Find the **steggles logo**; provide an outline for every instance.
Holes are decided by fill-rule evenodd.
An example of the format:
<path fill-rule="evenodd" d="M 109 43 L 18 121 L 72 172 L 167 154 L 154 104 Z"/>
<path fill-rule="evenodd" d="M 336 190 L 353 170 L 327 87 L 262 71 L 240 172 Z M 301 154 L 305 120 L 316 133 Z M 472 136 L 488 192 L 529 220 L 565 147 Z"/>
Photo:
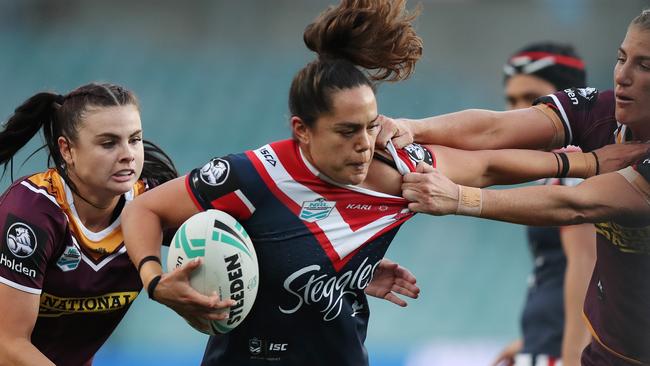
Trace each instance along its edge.
<path fill-rule="evenodd" d="M 292 295 L 294 300 L 292 305 L 279 307 L 280 311 L 286 314 L 293 314 L 305 306 L 319 305 L 324 307 L 320 311 L 323 315 L 323 321 L 331 321 L 337 318 L 342 310 L 343 297 L 347 295 L 357 298 L 357 295 L 354 290 L 364 290 L 371 281 L 374 270 L 379 262 L 373 265 L 367 263 L 369 258 L 365 258 L 356 270 L 351 270 L 335 275 L 329 275 L 325 273 L 320 273 L 321 267 L 317 265 L 310 265 L 299 270 L 290 275 L 284 282 L 284 289 Z M 357 309 L 353 309 L 351 316 L 357 315 Z"/>

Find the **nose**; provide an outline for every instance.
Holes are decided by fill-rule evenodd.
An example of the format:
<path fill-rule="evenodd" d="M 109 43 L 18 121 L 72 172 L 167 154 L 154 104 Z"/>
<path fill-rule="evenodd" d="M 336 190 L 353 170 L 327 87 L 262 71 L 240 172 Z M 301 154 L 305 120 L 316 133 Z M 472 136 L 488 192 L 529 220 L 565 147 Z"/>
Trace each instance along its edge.
<path fill-rule="evenodd" d="M 632 67 L 631 62 L 627 62 L 623 64 L 616 64 L 614 71 L 614 80 L 617 85 L 628 86 L 632 84 Z"/>
<path fill-rule="evenodd" d="M 370 148 L 374 143 L 373 138 L 374 137 L 369 134 L 367 130 L 364 129 L 362 133 L 360 133 L 358 138 L 356 142 L 355 143 L 355 151 L 360 152 L 364 152 L 370 149 Z"/>
<path fill-rule="evenodd" d="M 135 149 L 136 148 L 127 142 L 123 144 L 122 145 L 119 157 L 120 162 L 130 163 L 131 162 L 135 160 L 136 153 Z"/>

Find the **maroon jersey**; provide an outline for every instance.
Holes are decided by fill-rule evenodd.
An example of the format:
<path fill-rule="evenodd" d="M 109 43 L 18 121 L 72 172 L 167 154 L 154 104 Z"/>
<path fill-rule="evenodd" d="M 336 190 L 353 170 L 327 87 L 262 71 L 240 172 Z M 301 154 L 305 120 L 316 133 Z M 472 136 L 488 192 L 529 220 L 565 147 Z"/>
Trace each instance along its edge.
<path fill-rule="evenodd" d="M 604 348 L 623 362 L 627 361 L 631 364 L 650 363 L 650 226 L 642 227 L 627 227 L 615 222 L 596 223 L 597 235 L 597 260 L 585 300 L 584 313 L 595 340 Z M 630 138 L 630 134 L 626 127 L 615 120 L 615 104 L 613 91 L 599 92 L 591 87 L 580 89 L 568 89 L 539 99 L 537 103 L 543 103 L 550 107 L 561 121 L 565 130 L 565 144 L 579 145 L 586 152 L 611 143 L 622 142 Z M 635 186 L 647 187 L 650 176 L 650 156 L 637 164 L 620 172 L 632 183 L 630 176 L 634 175 Z M 648 192 L 638 189 L 649 203 Z"/>
<path fill-rule="evenodd" d="M 138 274 L 128 257 L 123 242 L 119 216 L 105 229 L 99 232 L 92 232 L 86 228 L 76 214 L 71 192 L 56 171 L 50 170 L 15 182 L 0 198 L 0 227 L 2 231 L 0 238 L 0 282 L 15 289 L 40 296 L 40 307 L 38 317 L 31 336 L 32 343 L 46 356 L 58 365 L 90 365 L 94 355 L 109 336 L 122 318 L 142 287 Z M 126 202 L 144 191 L 144 183 L 138 182 L 131 191 L 124 195 Z"/>

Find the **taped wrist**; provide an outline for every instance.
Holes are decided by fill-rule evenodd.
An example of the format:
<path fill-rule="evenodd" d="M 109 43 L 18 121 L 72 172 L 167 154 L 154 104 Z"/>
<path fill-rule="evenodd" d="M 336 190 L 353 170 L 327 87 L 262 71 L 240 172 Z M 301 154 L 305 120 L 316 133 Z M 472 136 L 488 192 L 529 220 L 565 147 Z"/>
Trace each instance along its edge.
<path fill-rule="evenodd" d="M 568 172 L 567 176 L 581 178 L 588 178 L 594 176 L 598 174 L 599 166 L 598 161 L 595 154 L 589 153 L 583 153 L 575 152 L 573 153 L 567 153 L 568 163 L 568 169 L 566 168 L 564 169 Z"/>
<path fill-rule="evenodd" d="M 482 209 L 482 191 L 480 188 L 470 187 L 458 185 L 459 189 L 458 204 L 456 212 L 457 215 L 473 216 L 480 217 Z"/>

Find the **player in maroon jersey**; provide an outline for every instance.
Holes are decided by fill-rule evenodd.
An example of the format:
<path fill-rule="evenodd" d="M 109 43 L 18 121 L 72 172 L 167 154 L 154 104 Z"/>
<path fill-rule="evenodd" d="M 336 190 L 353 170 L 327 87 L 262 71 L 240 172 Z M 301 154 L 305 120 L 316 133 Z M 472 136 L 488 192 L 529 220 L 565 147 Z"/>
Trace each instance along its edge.
<path fill-rule="evenodd" d="M 42 128 L 53 169 L 16 180 L 0 198 L 0 332 L 0 363 L 14 365 L 90 365 L 94 355 L 118 324 L 142 287 L 138 274 L 125 252 L 120 225 L 120 215 L 125 204 L 146 190 L 148 184 L 157 184 L 178 176 L 172 163 L 158 147 L 143 140 L 138 103 L 134 93 L 117 85 L 105 84 L 87 84 L 64 95 L 44 92 L 34 95 L 17 108 L 0 133 L 0 161 L 6 168 L 17 152 Z"/>
<path fill-rule="evenodd" d="M 648 278 L 650 269 L 650 154 L 625 169 L 588 180 L 576 187 L 533 187 L 500 191 L 473 191 L 475 214 L 487 218 L 536 225 L 555 225 L 592 222 L 597 224 L 597 261 L 585 301 L 584 314 L 594 338 L 581 357 L 584 365 L 633 365 L 650 363 L 650 282 Z M 625 38 L 619 48 L 614 74 L 615 91 L 599 92 L 592 88 L 568 89 L 540 99 L 535 107 L 511 112 L 498 112 L 471 110 L 431 118 L 426 121 L 402 121 L 396 124 L 388 121 L 380 144 L 394 135 L 399 146 L 411 140 L 442 143 L 471 149 L 514 147 L 551 148 L 571 144 L 579 145 L 586 152 L 607 144 L 650 140 L 650 42 L 650 10 L 645 10 L 630 23 Z M 430 171 L 423 166 L 422 173 L 405 177 L 404 196 L 414 201 L 409 208 L 435 214 L 455 213 L 459 188 L 435 171 Z M 610 162 L 601 160 L 601 166 Z"/>

